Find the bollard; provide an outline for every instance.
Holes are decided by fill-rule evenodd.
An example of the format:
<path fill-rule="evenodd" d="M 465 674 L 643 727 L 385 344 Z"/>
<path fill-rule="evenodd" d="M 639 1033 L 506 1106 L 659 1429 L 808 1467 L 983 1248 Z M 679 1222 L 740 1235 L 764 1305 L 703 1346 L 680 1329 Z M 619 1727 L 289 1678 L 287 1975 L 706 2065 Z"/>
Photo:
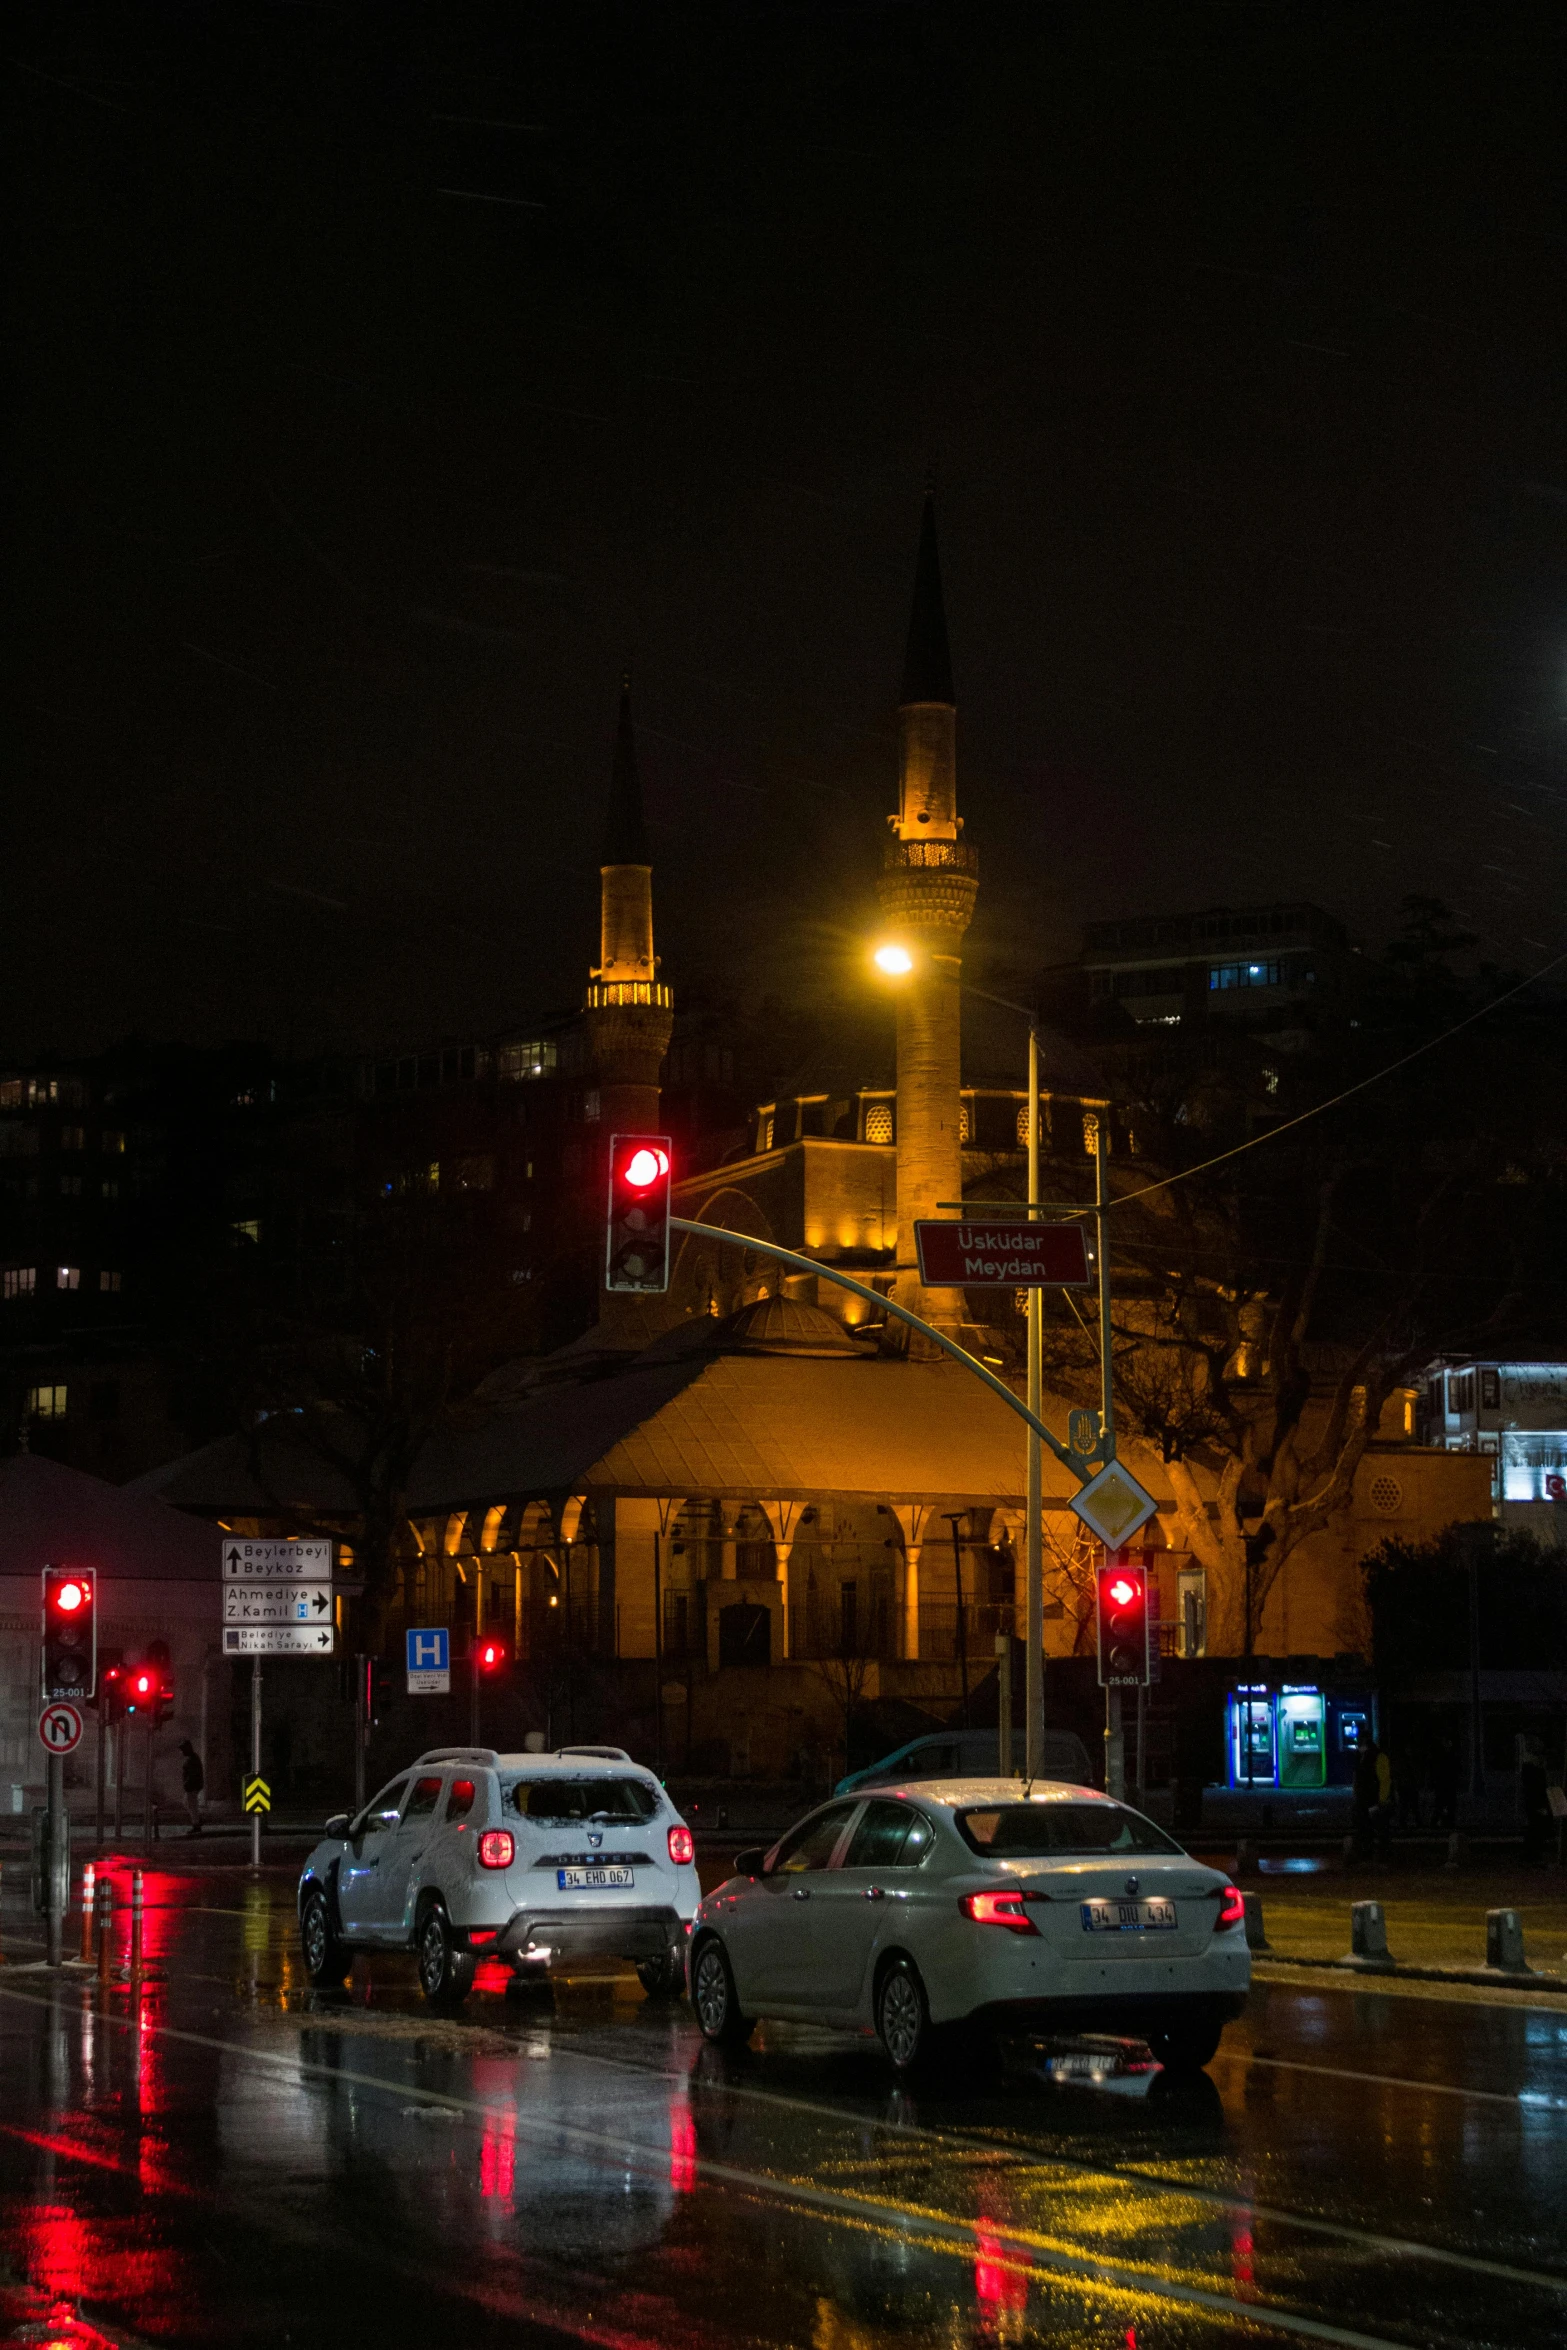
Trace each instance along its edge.
<path fill-rule="evenodd" d="M 1449 1835 L 1446 1861 L 1444 1867 L 1457 1870 L 1463 1863 L 1465 1858 L 1465 1840 L 1462 1833 L 1455 1830 Z"/>
<path fill-rule="evenodd" d="M 1254 1857 L 1251 1842 L 1244 1837 L 1237 1840 L 1234 1868 L 1234 1874 L 1238 1877 L 1252 1869 Z"/>
<path fill-rule="evenodd" d="M 1366 1900 L 1351 1904 L 1352 1936 L 1351 1958 L 1367 1965 L 1389 1967 L 1394 1963 L 1388 1950 L 1384 1909 L 1381 1902 Z"/>
<path fill-rule="evenodd" d="M 81 1963 L 90 1964 L 93 1956 L 92 1941 L 96 1872 L 94 1862 L 88 1861 L 84 1866 L 82 1878 L 80 1956 Z"/>
<path fill-rule="evenodd" d="M 113 1917 L 111 1881 L 107 1877 L 99 1878 L 95 1891 L 95 1920 L 97 1936 L 97 1976 L 100 1987 L 107 1989 L 111 1982 Z"/>
<path fill-rule="evenodd" d="M 143 1967 L 143 1870 L 138 1866 L 132 1873 L 130 1961 L 129 1969 L 132 1987 L 139 1985 Z"/>
<path fill-rule="evenodd" d="M 1245 1893 L 1243 1897 L 1245 1917 L 1245 1936 L 1248 1948 L 1266 1952 L 1272 1948 L 1267 1939 L 1264 1922 L 1262 1898 L 1261 1894 Z"/>
<path fill-rule="evenodd" d="M 1486 1967 L 1513 1972 L 1530 1972 L 1525 1956 L 1521 1918 L 1515 1909 L 1490 1909 L 1486 1916 Z"/>

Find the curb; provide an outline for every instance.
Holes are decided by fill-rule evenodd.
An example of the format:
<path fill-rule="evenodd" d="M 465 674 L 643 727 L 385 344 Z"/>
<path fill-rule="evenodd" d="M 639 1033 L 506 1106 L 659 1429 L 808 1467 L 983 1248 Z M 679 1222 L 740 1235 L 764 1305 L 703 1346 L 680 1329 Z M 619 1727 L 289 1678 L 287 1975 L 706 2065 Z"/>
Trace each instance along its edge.
<path fill-rule="evenodd" d="M 1382 1979 L 1402 1979 L 1543 1993 L 1567 1998 L 1567 1974 L 1530 1970 L 1424 1966 L 1392 1961 L 1288 1955 L 1273 1947 L 1266 1952 L 1252 1949 L 1254 1967 L 1281 1966 L 1315 1969 Z"/>

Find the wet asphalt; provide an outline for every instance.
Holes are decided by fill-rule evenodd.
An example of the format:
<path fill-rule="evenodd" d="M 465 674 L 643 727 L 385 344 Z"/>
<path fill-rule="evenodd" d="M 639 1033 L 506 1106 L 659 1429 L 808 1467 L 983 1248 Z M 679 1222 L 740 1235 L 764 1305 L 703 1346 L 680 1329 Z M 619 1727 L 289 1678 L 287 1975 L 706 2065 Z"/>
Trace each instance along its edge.
<path fill-rule="evenodd" d="M 1558 2350 L 1567 2337 L 1567 2001 L 1534 2005 L 1277 1982 L 1259 1989 L 1205 2076 L 1155 2079 L 1144 2095 L 1052 2083 L 1018 2050 L 1003 2075 L 896 2088 L 873 2043 L 823 2031 L 764 2025 L 738 2058 L 704 2049 L 687 2005 L 646 2001 L 631 1975 L 572 1981 L 551 1998 L 508 1999 L 493 1967 L 458 2018 L 431 2015 L 403 1958 L 360 1961 L 349 1992 L 313 1994 L 299 1965 L 290 1870 L 206 1865 L 148 1868 L 144 1982 L 47 1973 L 8 1866 L 0 1940 L 0 2340 L 49 2344 L 511 2345 L 549 2341 L 623 2350 L 798 2344 L 817 2350 L 1042 2342 L 1134 2350 L 1214 2343 L 1479 2344 Z M 122 1871 L 116 1964 L 127 1957 Z"/>

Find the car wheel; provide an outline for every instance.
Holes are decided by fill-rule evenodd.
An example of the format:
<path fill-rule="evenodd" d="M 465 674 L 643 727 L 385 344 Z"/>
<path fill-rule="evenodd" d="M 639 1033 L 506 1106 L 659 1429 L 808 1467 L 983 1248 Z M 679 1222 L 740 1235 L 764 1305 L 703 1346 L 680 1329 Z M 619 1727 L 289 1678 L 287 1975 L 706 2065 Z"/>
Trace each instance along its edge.
<path fill-rule="evenodd" d="M 747 2042 L 755 2024 L 740 2012 L 730 1963 L 722 1944 L 714 1938 L 701 1943 L 693 1962 L 691 1994 L 699 2026 L 705 2038 L 713 2043 L 737 2046 Z"/>
<path fill-rule="evenodd" d="M 325 1891 L 315 1886 L 307 1896 L 301 1915 L 300 1936 L 305 1969 L 312 1985 L 318 1988 L 338 1988 L 347 1980 L 351 1963 L 350 1955 L 336 1935 Z"/>
<path fill-rule="evenodd" d="M 672 1948 L 659 1958 L 638 1962 L 636 1970 L 641 1987 L 650 1999 L 678 1998 L 685 1993 L 686 1983 L 683 1951 Z"/>
<path fill-rule="evenodd" d="M 456 1944 L 444 1907 L 437 1901 L 426 1910 L 418 1932 L 417 1959 L 420 1986 L 426 2000 L 433 2006 L 453 2007 L 461 2004 L 471 1990 L 476 1969 L 475 1953 Z"/>
<path fill-rule="evenodd" d="M 877 2032 L 895 2073 L 902 2077 L 916 2072 L 931 2054 L 934 2037 L 925 1990 L 917 1970 L 909 1959 L 895 1959 L 882 1977 L 876 1994 L 875 2017 Z"/>
<path fill-rule="evenodd" d="M 1214 2058 L 1222 2038 L 1223 2020 L 1195 2019 L 1176 2022 L 1164 2031 L 1148 2034 L 1148 2042 L 1153 2054 L 1166 2069 L 1173 2072 L 1199 2072 Z"/>

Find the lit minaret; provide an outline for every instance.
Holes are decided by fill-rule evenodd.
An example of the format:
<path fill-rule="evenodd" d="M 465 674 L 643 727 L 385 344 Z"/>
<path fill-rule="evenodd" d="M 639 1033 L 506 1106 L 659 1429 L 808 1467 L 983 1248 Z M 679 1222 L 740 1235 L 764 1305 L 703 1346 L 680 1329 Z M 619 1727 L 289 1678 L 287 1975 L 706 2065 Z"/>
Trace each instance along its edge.
<path fill-rule="evenodd" d="M 962 821 L 956 810 L 955 745 L 956 712 L 931 493 L 926 493 L 899 711 L 900 763 L 899 805 L 884 854 L 879 893 L 890 930 L 910 947 L 915 967 L 897 990 L 897 1277 L 892 1295 L 939 1326 L 955 1332 L 965 1313 L 962 1291 L 925 1289 L 918 1283 L 913 1224 L 961 1197 L 961 942 L 971 919 L 977 890 L 977 857 L 961 840 Z"/>
<path fill-rule="evenodd" d="M 616 1134 L 659 1130 L 661 1066 L 672 1030 L 672 989 L 658 980 L 652 917 L 652 866 L 644 825 L 628 677 L 622 687 L 601 871 L 601 960 L 590 976 L 583 1016 L 598 1097 L 600 1147 L 594 1172 L 600 1200 L 606 1183 L 608 1139 Z M 625 1321 L 625 1308 L 640 1301 L 602 1292 L 602 1262 L 599 1323 Z"/>

